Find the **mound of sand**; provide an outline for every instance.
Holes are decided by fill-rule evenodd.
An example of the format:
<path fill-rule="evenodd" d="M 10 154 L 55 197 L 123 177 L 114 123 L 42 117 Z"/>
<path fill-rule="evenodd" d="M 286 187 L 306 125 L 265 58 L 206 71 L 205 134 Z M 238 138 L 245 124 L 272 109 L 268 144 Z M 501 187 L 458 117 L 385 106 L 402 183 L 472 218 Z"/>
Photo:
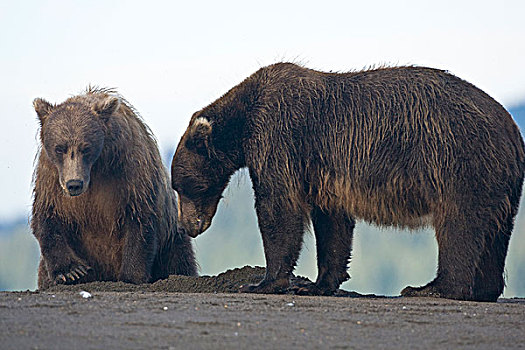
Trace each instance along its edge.
<path fill-rule="evenodd" d="M 266 268 L 245 266 L 246 267 L 229 270 L 216 276 L 204 276 L 194 277 L 171 275 L 166 279 L 157 281 L 154 283 L 137 285 L 121 282 L 94 282 L 82 284 L 68 285 L 58 285 L 50 287 L 46 292 L 52 292 L 75 291 L 87 290 L 93 292 L 168 292 L 191 293 L 238 293 L 240 286 L 248 284 L 255 284 L 259 282 L 264 278 Z M 293 276 L 291 280 L 292 287 L 289 291 L 290 295 L 294 293 L 293 287 L 298 287 L 313 283 L 308 278 Z M 352 297 L 363 296 L 358 293 L 338 290 L 336 296 Z"/>

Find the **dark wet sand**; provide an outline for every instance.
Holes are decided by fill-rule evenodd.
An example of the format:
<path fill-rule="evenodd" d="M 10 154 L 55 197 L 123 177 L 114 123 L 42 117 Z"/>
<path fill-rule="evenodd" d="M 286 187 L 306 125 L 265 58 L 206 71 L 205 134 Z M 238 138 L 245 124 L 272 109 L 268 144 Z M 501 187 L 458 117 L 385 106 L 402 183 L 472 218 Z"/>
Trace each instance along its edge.
<path fill-rule="evenodd" d="M 256 348 L 265 349 L 330 348 L 339 349 L 415 348 L 436 349 L 467 348 L 476 349 L 525 348 L 525 299 L 501 299 L 496 303 L 483 303 L 424 298 L 385 298 L 341 292 L 339 297 L 328 297 L 285 295 L 257 295 L 236 293 L 240 284 L 257 282 L 264 273 L 264 269 L 246 268 L 229 271 L 218 276 L 193 278 L 176 276 L 153 284 L 136 286 L 117 282 L 100 282 L 71 286 L 58 286 L 42 292 L 0 292 L 0 348 L 5 349 L 202 349 Z M 92 298 L 84 298 L 78 293 L 82 290 L 91 292 Z"/>

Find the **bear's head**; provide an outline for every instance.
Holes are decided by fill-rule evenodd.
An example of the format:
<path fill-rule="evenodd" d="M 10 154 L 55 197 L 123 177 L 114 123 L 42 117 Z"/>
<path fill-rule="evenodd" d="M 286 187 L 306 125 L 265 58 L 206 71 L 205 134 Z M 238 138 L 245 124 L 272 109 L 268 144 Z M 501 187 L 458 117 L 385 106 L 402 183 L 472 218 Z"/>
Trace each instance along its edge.
<path fill-rule="evenodd" d="M 43 151 L 48 158 L 56 167 L 59 179 L 59 183 L 66 195 L 77 196 L 87 191 L 90 181 L 91 168 L 103 150 L 108 118 L 117 110 L 120 104 L 119 98 L 114 96 L 108 96 L 93 103 L 86 103 L 82 101 L 71 99 L 59 105 L 53 105 L 42 99 L 38 98 L 34 100 L 33 104 L 41 125 L 40 135 Z"/>
<path fill-rule="evenodd" d="M 210 139 L 212 131 L 212 124 L 207 118 L 194 116 L 191 123 L 181 140 L 173 158 L 171 171 L 172 175 L 172 187 L 177 191 L 179 200 L 179 228 L 189 235 L 195 237 L 207 229 L 210 225 L 222 193 L 223 187 L 216 183 L 217 171 L 220 171 L 220 167 L 213 169 L 214 158 L 210 151 Z"/>
<path fill-rule="evenodd" d="M 226 127 L 218 122 L 218 118 L 213 118 L 213 110 L 206 109 L 194 114 L 187 129 L 180 142 L 174 155 L 171 168 L 172 180 L 172 186 L 179 195 L 179 228 L 192 237 L 196 237 L 208 228 L 215 213 L 223 192 L 232 174 L 242 166 L 243 160 L 240 144 L 241 138 L 233 132 L 227 132 L 233 129 L 230 124 Z"/>

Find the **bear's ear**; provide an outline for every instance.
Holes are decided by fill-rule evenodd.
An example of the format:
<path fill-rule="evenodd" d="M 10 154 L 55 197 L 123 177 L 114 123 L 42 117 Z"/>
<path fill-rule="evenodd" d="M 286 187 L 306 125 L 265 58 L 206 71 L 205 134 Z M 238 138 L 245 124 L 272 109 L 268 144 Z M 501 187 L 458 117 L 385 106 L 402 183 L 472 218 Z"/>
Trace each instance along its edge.
<path fill-rule="evenodd" d="M 45 100 L 41 98 L 35 98 L 33 102 L 33 106 L 36 112 L 40 122 L 41 126 L 43 125 L 48 116 L 51 112 L 55 106 L 54 106 Z"/>
<path fill-rule="evenodd" d="M 92 108 L 95 113 L 100 116 L 101 120 L 107 121 L 110 116 L 119 108 L 120 104 L 120 98 L 113 96 L 109 96 L 101 100 L 96 102 Z"/>
<path fill-rule="evenodd" d="M 203 154 L 208 154 L 209 137 L 210 137 L 212 130 L 212 126 L 209 120 L 203 117 L 199 117 L 194 121 L 190 127 L 189 132 L 189 137 L 186 145 L 190 148 L 194 148 L 198 153 Z"/>

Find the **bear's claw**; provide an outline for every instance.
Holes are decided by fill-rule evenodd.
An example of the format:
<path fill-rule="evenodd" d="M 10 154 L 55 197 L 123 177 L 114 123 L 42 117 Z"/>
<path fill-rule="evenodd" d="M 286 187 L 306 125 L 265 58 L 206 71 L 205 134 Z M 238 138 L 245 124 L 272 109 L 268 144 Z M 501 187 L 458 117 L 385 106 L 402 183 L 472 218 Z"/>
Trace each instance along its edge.
<path fill-rule="evenodd" d="M 55 281 L 56 284 L 68 284 L 77 282 L 82 278 L 88 274 L 91 269 L 92 271 L 91 267 L 83 265 L 77 265 L 72 268 L 69 272 L 60 273 L 56 276 Z"/>

